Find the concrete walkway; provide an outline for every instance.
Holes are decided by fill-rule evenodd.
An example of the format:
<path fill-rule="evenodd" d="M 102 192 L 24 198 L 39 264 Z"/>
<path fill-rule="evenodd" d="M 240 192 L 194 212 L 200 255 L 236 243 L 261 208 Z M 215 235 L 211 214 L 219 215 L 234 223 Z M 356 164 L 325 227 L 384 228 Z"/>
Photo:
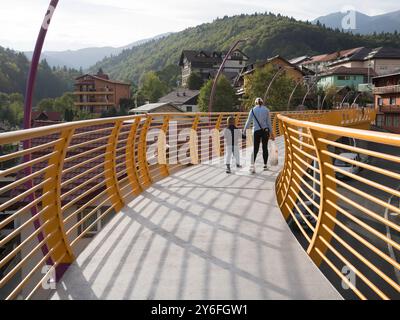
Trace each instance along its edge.
<path fill-rule="evenodd" d="M 246 167 L 227 176 L 222 164 L 203 164 L 185 169 L 154 185 L 144 192 L 119 213 L 113 219 L 93 240 L 69 269 L 58 286 L 52 299 L 342 299 L 337 292 L 314 265 L 300 246 L 286 224 L 276 203 L 274 185 L 280 167 L 274 168 L 270 171 L 262 172 L 259 164 L 257 175 L 251 175 Z"/>

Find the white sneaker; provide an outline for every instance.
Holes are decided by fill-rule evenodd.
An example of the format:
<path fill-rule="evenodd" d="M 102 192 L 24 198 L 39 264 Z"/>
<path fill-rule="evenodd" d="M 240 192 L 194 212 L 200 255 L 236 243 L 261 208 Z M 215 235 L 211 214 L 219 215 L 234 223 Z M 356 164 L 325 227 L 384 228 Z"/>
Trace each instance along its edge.
<path fill-rule="evenodd" d="M 256 166 L 252 165 L 250 167 L 250 173 L 254 174 L 255 172 L 255 167 Z"/>

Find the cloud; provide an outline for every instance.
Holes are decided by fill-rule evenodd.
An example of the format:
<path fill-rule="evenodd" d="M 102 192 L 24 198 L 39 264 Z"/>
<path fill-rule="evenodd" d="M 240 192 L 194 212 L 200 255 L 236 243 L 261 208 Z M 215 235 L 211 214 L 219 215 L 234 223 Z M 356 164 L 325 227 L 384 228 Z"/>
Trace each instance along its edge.
<path fill-rule="evenodd" d="M 345 6 L 352 5 L 362 12 L 372 15 L 398 10 L 398 0 L 366 0 L 362 1 L 344 0 L 327 1 L 313 0 L 283 0 L 279 1 L 265 0 L 151 0 L 142 1 L 122 0 L 60 0 L 48 32 L 45 49 L 57 50 L 74 49 L 91 46 L 122 46 L 134 41 L 170 31 L 177 31 L 206 22 L 210 22 L 217 17 L 229 16 L 237 14 L 269 11 L 295 17 L 304 20 L 312 20 L 319 16 L 340 10 Z M 0 30 L 0 45 L 5 45 L 22 50 L 32 50 L 49 0 L 18 0 L 16 1 L 3 1 L 1 6 L 0 19 L 2 26 Z"/>

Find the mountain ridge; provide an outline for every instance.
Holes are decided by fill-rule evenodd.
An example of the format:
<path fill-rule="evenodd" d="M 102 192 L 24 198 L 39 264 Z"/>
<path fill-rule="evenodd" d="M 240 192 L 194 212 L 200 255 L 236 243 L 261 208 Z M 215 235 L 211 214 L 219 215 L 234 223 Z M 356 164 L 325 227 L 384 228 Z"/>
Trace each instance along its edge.
<path fill-rule="evenodd" d="M 375 35 L 356 35 L 319 26 L 307 21 L 300 21 L 293 18 L 267 13 L 256 13 L 251 15 L 242 14 L 230 17 L 219 18 L 209 23 L 204 23 L 195 27 L 191 27 L 158 40 L 153 40 L 146 43 L 124 51 L 119 55 L 103 59 L 90 68 L 89 71 L 94 72 L 101 68 L 115 79 L 138 82 L 144 73 L 152 70 L 158 71 L 172 64 L 177 65 L 181 53 L 183 49 L 227 51 L 235 40 L 249 38 L 251 39 L 240 46 L 241 50 L 250 56 L 252 60 L 257 61 L 279 54 L 288 59 L 303 55 L 314 55 L 362 46 L 369 47 L 389 46 L 400 47 L 400 37 L 391 34 Z"/>
<path fill-rule="evenodd" d="M 355 11 L 356 20 L 355 23 L 356 28 L 348 31 L 365 35 L 369 34 L 385 32 L 400 32 L 400 10 L 387 13 L 373 16 L 368 15 L 358 11 Z M 317 18 L 312 21 L 314 24 L 318 21 L 326 26 L 334 29 L 337 28 L 342 29 L 342 19 L 348 15 L 348 13 L 338 12 L 334 12 Z"/>
<path fill-rule="evenodd" d="M 74 50 L 50 51 L 45 51 L 42 53 L 41 60 L 46 59 L 48 63 L 51 67 L 56 66 L 78 69 L 87 69 L 95 63 L 107 57 L 120 54 L 123 51 L 145 43 L 149 41 L 160 39 L 171 34 L 172 33 L 168 32 L 149 38 L 139 40 L 124 46 L 118 47 L 107 46 L 101 47 L 91 47 Z M 34 52 L 30 51 L 23 52 L 30 61 Z"/>

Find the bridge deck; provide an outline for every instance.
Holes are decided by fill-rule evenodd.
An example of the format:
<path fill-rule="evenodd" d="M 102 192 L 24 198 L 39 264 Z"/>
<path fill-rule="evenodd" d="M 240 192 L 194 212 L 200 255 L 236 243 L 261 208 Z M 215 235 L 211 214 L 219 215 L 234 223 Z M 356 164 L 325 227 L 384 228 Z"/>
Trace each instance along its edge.
<path fill-rule="evenodd" d="M 314 265 L 293 236 L 284 220 L 276 203 L 274 184 L 279 168 L 274 168 L 270 171 L 261 172 L 261 165 L 256 175 L 251 175 L 246 167 L 227 176 L 221 164 L 203 164 L 185 169 L 155 184 L 144 192 L 113 218 L 111 222 L 99 233 L 67 271 L 52 298 L 57 299 L 342 299 L 338 293 Z"/>

